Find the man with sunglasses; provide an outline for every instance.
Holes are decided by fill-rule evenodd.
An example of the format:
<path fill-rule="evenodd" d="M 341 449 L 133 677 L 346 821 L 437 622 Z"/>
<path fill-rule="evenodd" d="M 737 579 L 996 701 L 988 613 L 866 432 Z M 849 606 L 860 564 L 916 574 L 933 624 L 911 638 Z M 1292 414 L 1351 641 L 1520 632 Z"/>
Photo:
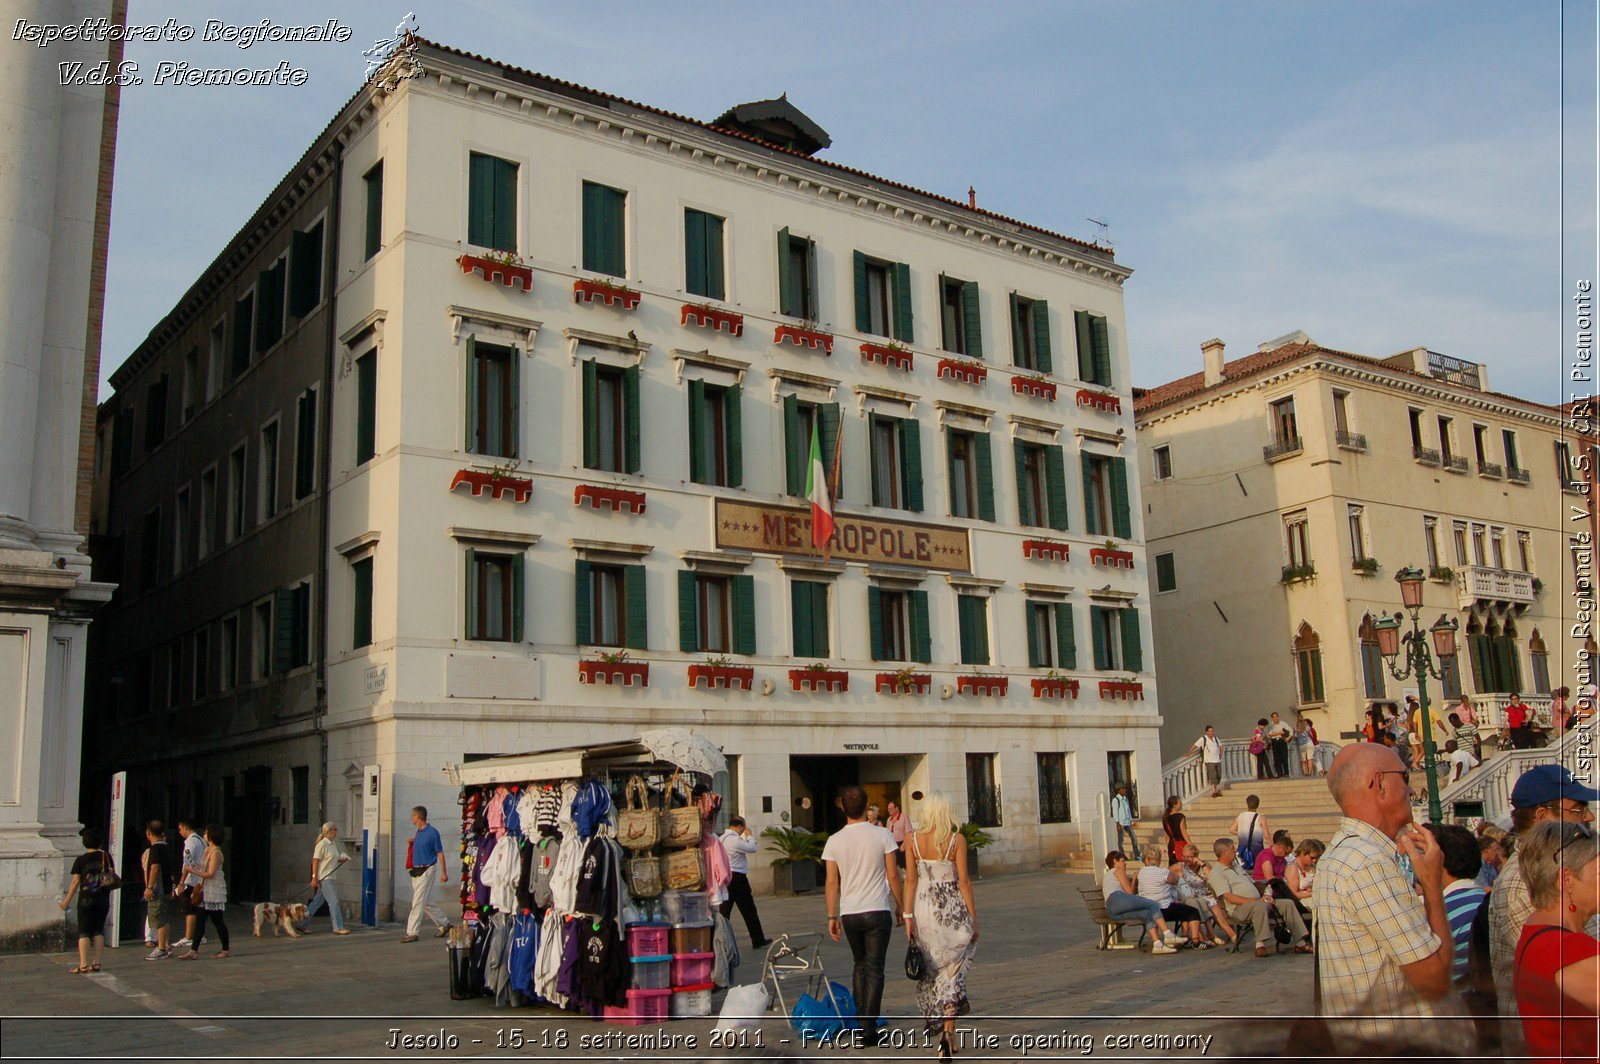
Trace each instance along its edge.
<path fill-rule="evenodd" d="M 1501 1017 L 1518 1017 L 1514 985 L 1515 952 L 1524 924 L 1535 908 L 1521 868 L 1520 849 L 1502 866 L 1489 899 L 1490 958 Z M 1592 824 L 1595 818 L 1588 804 L 1600 799 L 1600 792 L 1583 785 L 1561 764 L 1542 764 L 1520 775 L 1512 790 L 1513 834 L 1520 838 L 1540 822 L 1555 821 Z M 1595 936 L 1597 927 L 1592 920 L 1587 930 Z M 1520 1025 L 1506 1024 L 1507 1032 L 1519 1029 Z"/>

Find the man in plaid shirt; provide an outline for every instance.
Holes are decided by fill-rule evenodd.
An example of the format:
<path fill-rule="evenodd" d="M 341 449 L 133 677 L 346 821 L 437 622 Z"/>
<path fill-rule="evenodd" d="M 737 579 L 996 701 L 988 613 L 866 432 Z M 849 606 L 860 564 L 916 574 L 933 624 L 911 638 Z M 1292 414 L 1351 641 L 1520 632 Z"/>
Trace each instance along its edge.
<path fill-rule="evenodd" d="M 1345 817 L 1319 864 L 1314 890 L 1321 1013 L 1334 1037 L 1390 1045 L 1420 1041 L 1440 1047 L 1462 1042 L 1463 1051 L 1470 1049 L 1471 1028 L 1454 1020 L 1420 1026 L 1410 1020 L 1446 1016 L 1444 1001 L 1451 987 L 1453 941 L 1443 898 L 1444 873 L 1442 855 L 1435 838 L 1412 823 L 1408 773 L 1395 750 L 1381 744 L 1359 743 L 1347 746 L 1334 758 L 1328 784 Z M 1402 854 L 1409 858 L 1421 897 L 1408 881 L 1398 862 Z"/>

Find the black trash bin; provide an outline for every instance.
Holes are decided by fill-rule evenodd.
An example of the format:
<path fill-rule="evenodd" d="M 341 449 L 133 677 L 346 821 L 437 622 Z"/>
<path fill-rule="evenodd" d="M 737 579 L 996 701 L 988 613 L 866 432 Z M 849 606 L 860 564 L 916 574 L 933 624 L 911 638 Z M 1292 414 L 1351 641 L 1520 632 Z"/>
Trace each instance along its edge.
<path fill-rule="evenodd" d="M 474 987 L 475 982 L 471 948 L 467 945 L 456 946 L 452 944 L 447 950 L 449 965 L 449 982 L 450 996 L 452 1000 L 468 1000 L 481 994 L 481 986 Z"/>

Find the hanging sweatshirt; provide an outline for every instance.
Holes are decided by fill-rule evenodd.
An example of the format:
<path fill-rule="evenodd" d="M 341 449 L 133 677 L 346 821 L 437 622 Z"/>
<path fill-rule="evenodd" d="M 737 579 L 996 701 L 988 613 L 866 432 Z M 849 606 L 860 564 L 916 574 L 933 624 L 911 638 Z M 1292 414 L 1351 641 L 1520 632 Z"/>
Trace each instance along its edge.
<path fill-rule="evenodd" d="M 617 878 L 616 856 L 607 844 L 609 840 L 596 836 L 583 847 L 583 856 L 578 875 L 573 911 L 598 916 L 609 915 L 614 905 Z"/>
<path fill-rule="evenodd" d="M 538 789 L 533 808 L 532 822 L 536 833 L 542 836 L 549 836 L 557 833 L 562 805 L 562 787 L 546 785 Z M 526 823 L 529 819 L 525 813 L 523 818 Z"/>
<path fill-rule="evenodd" d="M 533 979 L 534 992 L 536 996 L 559 1008 L 565 1008 L 568 1003 L 567 997 L 558 990 L 557 984 L 564 951 L 563 918 L 553 908 L 546 915 L 542 925 L 537 948 Z"/>
<path fill-rule="evenodd" d="M 553 903 L 552 880 L 562 844 L 559 836 L 550 836 L 530 845 L 530 892 L 534 907 L 543 909 L 551 907 Z"/>
<path fill-rule="evenodd" d="M 601 920 L 583 919 L 578 933 L 580 942 L 577 980 L 583 996 L 587 1001 L 604 1005 L 624 1006 L 630 977 L 629 962 L 614 920 L 607 918 Z"/>
<path fill-rule="evenodd" d="M 713 908 L 727 900 L 732 874 L 729 858 L 719 836 L 709 831 L 703 833 L 700 844 L 703 865 L 706 875 L 706 888 L 711 896 L 710 901 Z"/>
<path fill-rule="evenodd" d="M 513 990 L 530 997 L 534 996 L 533 981 L 539 943 L 539 921 L 532 913 L 518 913 L 514 919 L 511 936 L 511 948 L 509 961 L 510 983 Z"/>
<path fill-rule="evenodd" d="M 565 913 L 576 912 L 576 889 L 585 848 L 574 836 L 560 847 L 550 881 L 553 908 Z"/>
<path fill-rule="evenodd" d="M 480 872 L 483 884 L 488 888 L 488 905 L 500 912 L 514 912 L 516 908 L 515 890 L 519 868 L 519 845 L 513 837 L 505 836 L 500 838 Z"/>

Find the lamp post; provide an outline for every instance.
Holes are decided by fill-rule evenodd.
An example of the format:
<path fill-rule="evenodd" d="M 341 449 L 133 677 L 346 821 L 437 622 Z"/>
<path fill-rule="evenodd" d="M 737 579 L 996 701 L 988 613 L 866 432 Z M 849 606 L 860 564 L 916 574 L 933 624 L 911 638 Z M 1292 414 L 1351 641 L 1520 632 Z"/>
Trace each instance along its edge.
<path fill-rule="evenodd" d="M 1428 630 L 1432 640 L 1432 654 L 1420 622 L 1424 576 L 1423 570 L 1409 566 L 1396 573 L 1395 578 L 1400 585 L 1403 604 L 1410 615 L 1411 631 L 1402 633 L 1401 613 L 1374 621 L 1379 650 L 1393 676 L 1401 682 L 1415 675 L 1418 685 L 1419 712 L 1421 716 L 1429 816 L 1431 822 L 1439 824 L 1443 818 L 1435 769 L 1436 762 L 1426 681 L 1429 676 L 1443 683 L 1444 673 L 1435 665 L 1434 658 L 1444 659 L 1456 655 L 1457 622 L 1441 616 Z M 1404 643 L 1404 667 L 1397 667 L 1396 661 Z"/>

